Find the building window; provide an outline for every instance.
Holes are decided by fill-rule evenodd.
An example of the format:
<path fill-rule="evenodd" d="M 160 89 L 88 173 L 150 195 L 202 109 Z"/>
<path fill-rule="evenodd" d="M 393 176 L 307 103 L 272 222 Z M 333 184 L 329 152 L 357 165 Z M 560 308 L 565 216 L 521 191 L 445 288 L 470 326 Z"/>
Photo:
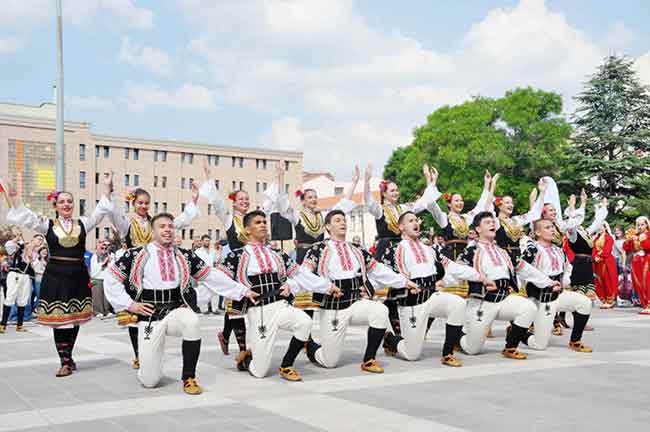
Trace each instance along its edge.
<path fill-rule="evenodd" d="M 284 163 L 285 167 L 285 171 L 289 171 L 290 162 L 289 161 L 285 161 Z"/>
<path fill-rule="evenodd" d="M 217 155 L 208 155 L 208 161 L 209 165 L 211 165 L 218 166 L 219 162 L 219 156 Z"/>
<path fill-rule="evenodd" d="M 129 201 L 125 201 L 124 204 L 124 208 L 126 213 L 128 213 L 130 210 L 130 203 Z"/>
<path fill-rule="evenodd" d="M 187 178 L 183 177 L 181 179 L 181 189 L 185 189 L 186 187 L 186 179 Z"/>
<path fill-rule="evenodd" d="M 95 156 L 98 158 L 100 155 L 100 148 L 101 147 L 97 146 L 95 148 Z"/>
<path fill-rule="evenodd" d="M 243 168 L 244 163 L 244 159 L 245 158 L 241 157 L 239 159 L 239 167 L 242 168 Z"/>
<path fill-rule="evenodd" d="M 192 178 L 190 178 L 188 184 L 188 189 L 191 189 L 192 187 L 193 182 L 194 184 L 194 179 Z"/>
<path fill-rule="evenodd" d="M 256 182 L 256 192 L 259 193 L 261 188 L 260 182 Z"/>
<path fill-rule="evenodd" d="M 189 229 L 189 237 L 192 241 L 194 238 L 194 229 Z"/>
<path fill-rule="evenodd" d="M 129 174 L 125 174 L 124 177 L 124 184 L 125 186 L 129 186 L 130 182 L 130 176 Z"/>
<path fill-rule="evenodd" d="M 163 212 L 167 212 L 167 202 L 163 202 Z"/>
<path fill-rule="evenodd" d="M 181 203 L 181 212 L 184 212 L 185 210 L 185 203 Z"/>
<path fill-rule="evenodd" d="M 80 189 L 85 189 L 86 185 L 86 172 L 84 171 L 80 171 L 79 181 L 80 187 Z"/>
<path fill-rule="evenodd" d="M 104 146 L 103 148 L 104 158 L 108 158 L 110 155 L 110 148 L 108 146 Z"/>
<path fill-rule="evenodd" d="M 215 180 L 215 187 L 218 191 L 220 187 L 220 184 L 219 180 Z"/>
<path fill-rule="evenodd" d="M 129 158 L 130 154 L 130 150 L 129 148 L 125 148 L 124 151 L 124 157 L 127 161 Z"/>
<path fill-rule="evenodd" d="M 288 195 L 289 191 L 289 184 L 285 184 L 285 193 L 287 193 Z"/>
<path fill-rule="evenodd" d="M 212 229 L 208 229 L 207 235 L 209 236 L 210 240 L 212 240 Z"/>
<path fill-rule="evenodd" d="M 211 215 L 212 211 L 212 205 L 210 204 L 208 204 L 207 209 L 207 214 L 210 215 Z"/>
<path fill-rule="evenodd" d="M 216 229 L 215 232 L 215 239 L 217 240 L 221 240 L 220 230 L 218 229 Z"/>
<path fill-rule="evenodd" d="M 195 156 L 191 153 L 182 153 L 182 162 L 186 162 L 189 164 L 193 164 L 193 156 Z"/>
<path fill-rule="evenodd" d="M 260 169 L 261 161 L 260 159 L 256 159 L 256 169 Z"/>
<path fill-rule="evenodd" d="M 99 184 L 99 173 L 95 173 L 95 183 L 96 185 Z"/>
<path fill-rule="evenodd" d="M 263 191 L 266 191 L 268 186 L 268 185 L 265 181 L 263 184 Z"/>
<path fill-rule="evenodd" d="M 158 187 L 158 176 L 154 176 L 153 185 L 154 188 Z"/>
<path fill-rule="evenodd" d="M 139 160 L 139 149 L 133 149 L 133 160 Z"/>
<path fill-rule="evenodd" d="M 342 187 L 335 187 L 334 194 L 337 196 L 342 195 L 344 192 L 344 188 Z"/>
<path fill-rule="evenodd" d="M 79 216 L 85 216 L 86 206 L 86 200 L 84 199 L 80 199 L 79 202 Z"/>
<path fill-rule="evenodd" d="M 96 227 L 95 230 L 95 238 L 98 239 L 99 239 L 100 232 L 99 227 Z"/>
<path fill-rule="evenodd" d="M 106 238 L 110 238 L 110 228 L 108 227 L 104 227 L 104 237 L 102 238 L 108 239 Z"/>
<path fill-rule="evenodd" d="M 163 176 L 162 179 L 162 188 L 166 188 L 167 181 L 167 177 L 165 176 Z"/>
<path fill-rule="evenodd" d="M 159 213 L 159 204 L 158 202 L 154 202 L 154 213 L 157 214 Z"/>
<path fill-rule="evenodd" d="M 84 144 L 79 144 L 79 155 L 80 161 L 85 161 L 86 157 L 86 145 Z"/>
<path fill-rule="evenodd" d="M 235 167 L 236 165 L 236 157 L 232 157 L 232 167 Z"/>
<path fill-rule="evenodd" d="M 182 240 L 185 240 L 186 235 L 186 231 L 187 230 L 183 229 L 181 231 L 181 236 Z"/>
<path fill-rule="evenodd" d="M 233 180 L 232 183 L 232 191 L 236 191 L 236 187 L 237 185 L 236 181 Z"/>
<path fill-rule="evenodd" d="M 157 161 L 166 162 L 167 158 L 167 152 L 165 151 L 160 151 L 156 150 L 155 152 L 154 150 L 154 161 Z"/>
<path fill-rule="evenodd" d="M 139 174 L 138 176 L 137 174 L 133 176 L 133 183 L 135 187 L 139 186 Z"/>
<path fill-rule="evenodd" d="M 243 191 L 244 189 L 244 183 L 245 182 L 241 181 L 239 183 L 239 190 Z"/>

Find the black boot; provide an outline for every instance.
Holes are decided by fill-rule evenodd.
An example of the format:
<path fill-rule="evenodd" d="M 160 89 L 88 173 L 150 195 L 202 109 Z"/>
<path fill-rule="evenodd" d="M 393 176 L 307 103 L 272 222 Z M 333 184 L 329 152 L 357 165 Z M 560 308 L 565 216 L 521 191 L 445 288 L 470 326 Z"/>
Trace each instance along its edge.
<path fill-rule="evenodd" d="M 388 308 L 389 314 L 389 320 L 394 331 L 397 336 L 401 336 L 401 327 L 397 305 L 396 301 L 390 300 L 385 300 L 384 305 Z"/>
<path fill-rule="evenodd" d="M 288 348 L 282 361 L 281 366 L 283 368 L 291 367 L 294 363 L 296 358 L 300 352 L 305 346 L 306 341 L 302 341 L 296 338 L 297 337 L 292 337 Z"/>
<path fill-rule="evenodd" d="M 320 345 L 313 340 L 314 339 L 309 339 L 306 344 L 306 352 L 307 356 L 311 363 L 312 363 L 318 366 L 322 366 L 316 359 L 315 354 L 318 349 L 320 349 Z"/>
<path fill-rule="evenodd" d="M 574 322 L 570 340 L 572 342 L 576 342 L 581 340 L 585 328 L 587 324 L 588 320 L 590 316 L 588 315 L 581 314 L 577 312 L 573 312 Z"/>
<path fill-rule="evenodd" d="M 233 332 L 235 336 L 240 352 L 244 352 L 247 350 L 246 343 L 246 331 L 245 320 L 242 318 L 238 319 L 230 320 L 230 324 Z M 225 331 L 224 336 L 225 338 Z"/>
<path fill-rule="evenodd" d="M 443 357 L 450 354 L 453 355 L 454 347 L 458 345 L 462 336 L 462 326 L 458 326 L 446 324 L 446 332 L 445 339 L 442 350 L 442 355 Z"/>
<path fill-rule="evenodd" d="M 128 330 L 131 343 L 136 361 L 139 357 L 138 339 L 139 331 L 138 327 L 128 327 Z"/>
<path fill-rule="evenodd" d="M 11 311 L 11 306 L 9 306 L 3 305 L 3 308 L 2 319 L 0 323 L 2 326 L 6 327 Z"/>
<path fill-rule="evenodd" d="M 398 351 L 398 346 L 399 342 L 403 339 L 401 336 L 397 336 L 391 332 L 387 331 L 384 336 L 383 346 L 385 353 L 389 356 L 393 356 L 397 355 Z"/>

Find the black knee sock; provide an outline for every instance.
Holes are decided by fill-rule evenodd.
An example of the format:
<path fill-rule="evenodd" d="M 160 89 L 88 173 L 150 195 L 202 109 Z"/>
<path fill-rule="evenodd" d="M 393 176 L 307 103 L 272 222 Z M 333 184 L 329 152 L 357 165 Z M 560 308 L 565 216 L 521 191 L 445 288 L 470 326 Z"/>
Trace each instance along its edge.
<path fill-rule="evenodd" d="M 128 327 L 128 330 L 131 343 L 135 357 L 137 360 L 139 358 L 138 343 L 138 337 L 139 331 L 138 327 Z"/>
<path fill-rule="evenodd" d="M 292 337 L 288 348 L 282 361 L 281 366 L 283 368 L 291 367 L 294 363 L 296 358 L 300 352 L 305 346 L 305 341 L 300 340 L 295 337 Z"/>
<path fill-rule="evenodd" d="M 58 354 L 60 358 L 61 366 L 65 366 L 66 365 L 70 366 L 72 362 L 71 353 L 71 329 L 62 329 L 54 328 L 53 332 L 55 344 Z"/>
<path fill-rule="evenodd" d="M 321 346 L 312 339 L 309 339 L 307 342 L 306 353 L 309 360 L 313 363 L 317 364 L 317 359 L 316 361 L 315 354 L 316 352 L 320 347 Z"/>
<path fill-rule="evenodd" d="M 509 332 L 506 337 L 506 348 L 516 348 L 527 333 L 528 329 L 517 325 L 513 323 Z"/>
<path fill-rule="evenodd" d="M 435 319 L 434 317 L 429 317 L 427 321 L 427 332 L 429 331 Z"/>
<path fill-rule="evenodd" d="M 24 321 L 25 306 L 22 307 L 17 307 L 17 327 L 22 326 Z"/>
<path fill-rule="evenodd" d="M 401 328 L 397 306 L 397 302 L 390 300 L 385 300 L 384 305 L 388 308 L 389 314 L 389 319 L 394 331 L 397 336 L 401 335 Z"/>
<path fill-rule="evenodd" d="M 3 305 L 3 311 L 1 325 L 2 325 L 6 326 L 8 321 L 9 316 L 11 311 L 11 307 L 9 306 Z"/>
<path fill-rule="evenodd" d="M 524 344 L 528 346 L 528 340 L 530 337 L 531 336 L 535 334 L 533 332 L 527 331 L 525 335 L 523 337 L 521 341 Z"/>
<path fill-rule="evenodd" d="M 573 312 L 573 316 L 574 320 L 573 327 L 571 334 L 571 339 L 570 337 L 571 342 L 576 342 L 581 340 L 584 329 L 589 319 L 589 315 L 585 315 L 577 312 Z"/>
<path fill-rule="evenodd" d="M 241 319 L 235 319 L 230 321 L 233 333 L 234 333 L 240 351 L 246 351 L 246 330 L 245 321 L 242 317 Z"/>
<path fill-rule="evenodd" d="M 196 367 L 198 362 L 200 351 L 201 344 L 201 340 L 191 341 L 183 340 L 182 345 L 183 366 L 182 373 L 182 380 L 189 378 L 195 378 L 196 374 Z"/>
<path fill-rule="evenodd" d="M 401 336 L 396 335 L 391 332 L 386 332 L 384 336 L 384 347 L 390 351 L 397 353 L 397 347 L 398 343 L 403 339 Z"/>
<path fill-rule="evenodd" d="M 377 351 L 381 344 L 385 333 L 387 329 L 378 329 L 380 328 L 368 327 L 367 339 L 368 337 L 366 351 L 363 358 L 364 363 L 370 360 L 375 359 Z"/>
<path fill-rule="evenodd" d="M 458 326 L 446 324 L 446 332 L 445 339 L 442 350 L 442 355 L 445 356 L 453 353 L 454 346 L 459 343 L 462 336 L 462 326 Z"/>
<path fill-rule="evenodd" d="M 230 317 L 228 313 L 226 313 L 224 319 L 223 335 L 225 340 L 226 344 L 228 344 L 230 336 L 232 332 L 232 328 L 231 321 Z"/>

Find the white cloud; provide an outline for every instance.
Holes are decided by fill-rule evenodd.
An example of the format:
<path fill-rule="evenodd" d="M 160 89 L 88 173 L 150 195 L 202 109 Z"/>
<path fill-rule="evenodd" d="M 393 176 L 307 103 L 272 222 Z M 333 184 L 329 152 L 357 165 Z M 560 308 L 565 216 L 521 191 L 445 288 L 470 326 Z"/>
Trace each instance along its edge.
<path fill-rule="evenodd" d="M 114 104 L 112 100 L 97 96 L 92 96 L 86 97 L 69 95 L 65 97 L 65 104 L 67 108 L 79 111 L 109 111 L 114 108 Z"/>
<path fill-rule="evenodd" d="M 154 13 L 149 9 L 136 6 L 135 0 L 63 0 L 62 9 L 64 24 L 71 24 L 78 27 L 87 28 L 100 25 L 118 30 L 123 29 L 146 31 L 152 30 L 154 26 Z M 14 50 L 26 45 L 31 31 L 40 26 L 47 25 L 54 25 L 56 15 L 55 0 L 2 0 L 0 18 L 0 39 L 7 39 L 1 33 L 10 30 L 15 33 L 14 38 L 16 42 Z"/>
<path fill-rule="evenodd" d="M 623 22 L 617 21 L 611 26 L 602 38 L 602 43 L 603 47 L 613 50 L 621 52 L 629 48 L 636 39 L 636 35 L 631 30 L 627 28 Z"/>
<path fill-rule="evenodd" d="M 9 37 L 11 38 L 0 38 L 0 55 L 11 54 L 15 52 L 22 47 L 22 43 L 20 39 L 15 38 Z"/>
<path fill-rule="evenodd" d="M 157 48 L 145 46 L 131 41 L 130 37 L 123 37 L 120 51 L 118 56 L 118 60 L 123 63 L 144 68 L 156 75 L 160 77 L 171 77 L 174 72 L 174 68 L 171 59 L 164 51 Z"/>
<path fill-rule="evenodd" d="M 650 86 L 650 51 L 649 51 L 635 60 L 634 66 L 639 78 L 643 84 Z"/>
<path fill-rule="evenodd" d="M 223 94 L 225 102 L 268 113 L 276 118 L 263 140 L 275 146 L 282 144 L 300 145 L 306 152 L 305 159 L 322 167 L 334 155 L 344 154 L 343 167 L 370 157 L 384 162 L 396 146 L 408 143 L 412 128 L 426 121 L 426 115 L 441 105 L 461 102 L 471 95 L 499 96 L 515 86 L 531 86 L 562 93 L 568 111 L 572 111 L 572 96 L 578 92 L 585 76 L 593 72 L 602 59 L 604 51 L 581 31 L 570 24 L 563 14 L 550 9 L 543 0 L 521 0 L 515 7 L 494 9 L 467 30 L 455 51 L 433 51 L 420 41 L 396 31 L 386 33 L 373 28 L 355 9 L 355 0 L 253 0 L 246 2 L 215 2 L 208 0 L 177 0 L 180 9 L 196 32 L 188 51 L 203 62 L 207 86 Z M 614 26 L 615 31 L 629 39 L 624 27 Z M 316 148 L 307 143 L 319 143 Z M 309 123 L 307 128 L 300 119 Z"/>
<path fill-rule="evenodd" d="M 199 110 L 211 110 L 216 109 L 216 105 L 214 92 L 203 86 L 190 83 L 185 83 L 176 89 L 166 90 L 154 83 L 136 83 L 128 81 L 125 88 L 125 94 L 123 101 L 131 111 L 142 112 L 153 107 L 162 107 L 178 109 Z"/>

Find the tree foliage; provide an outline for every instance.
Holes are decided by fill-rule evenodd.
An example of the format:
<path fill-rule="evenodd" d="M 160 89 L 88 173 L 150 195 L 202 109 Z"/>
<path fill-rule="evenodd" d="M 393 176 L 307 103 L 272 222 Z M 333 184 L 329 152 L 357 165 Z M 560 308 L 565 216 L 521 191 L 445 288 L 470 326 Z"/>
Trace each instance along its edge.
<path fill-rule="evenodd" d="M 608 198 L 612 204 L 616 219 L 625 218 L 629 219 L 650 209 L 650 199 L 647 195 L 650 180 L 650 89 L 640 83 L 632 67 L 633 61 L 625 57 L 609 56 L 585 84 L 583 90 L 576 98 L 578 105 L 572 119 L 576 129 L 573 139 L 575 145 L 571 154 L 571 159 L 581 182 L 587 185 L 588 191 Z"/>
<path fill-rule="evenodd" d="M 405 198 L 413 198 L 426 186 L 420 167 L 425 161 L 434 166 L 439 170 L 439 190 L 462 193 L 469 205 L 479 197 L 483 183 L 483 174 L 486 169 L 502 175 L 496 194 L 512 194 L 519 208 L 526 211 L 528 207 L 528 195 L 540 177 L 547 175 L 559 177 L 566 168 L 568 142 L 572 129 L 566 120 L 561 117 L 562 103 L 560 94 L 527 88 L 516 88 L 498 99 L 478 97 L 457 106 L 443 106 L 428 116 L 426 124 L 415 129 L 413 142 L 409 146 L 398 149 L 393 153 L 384 170 L 384 177 L 396 181 Z"/>

